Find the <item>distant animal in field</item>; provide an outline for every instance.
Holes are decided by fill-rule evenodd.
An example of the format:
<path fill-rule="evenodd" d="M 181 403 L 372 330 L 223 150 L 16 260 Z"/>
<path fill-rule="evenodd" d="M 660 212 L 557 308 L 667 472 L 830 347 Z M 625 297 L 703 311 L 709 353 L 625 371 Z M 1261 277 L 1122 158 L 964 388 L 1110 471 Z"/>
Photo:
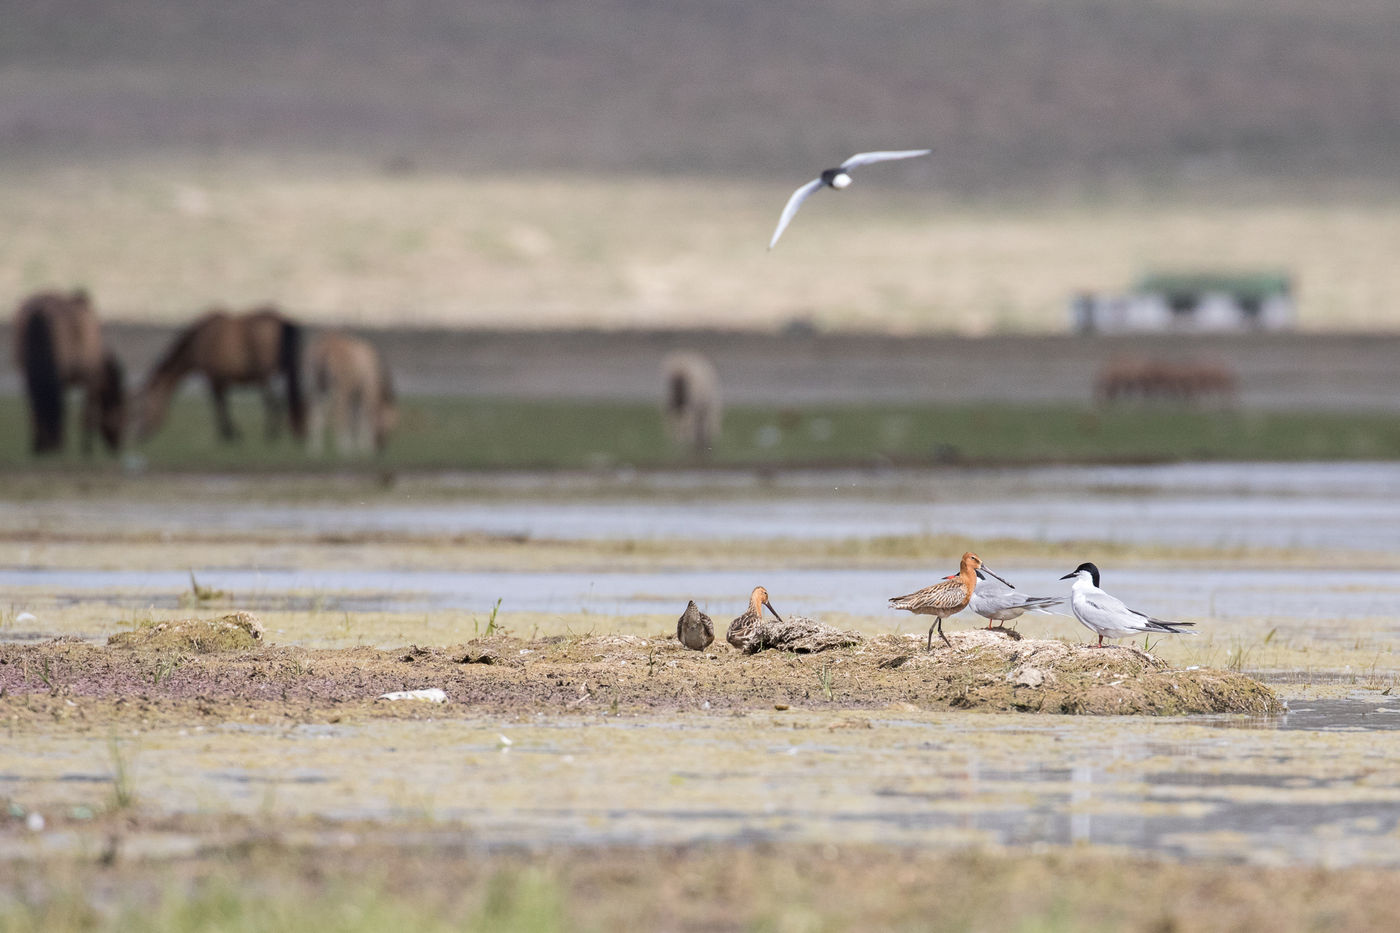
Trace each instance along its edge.
<path fill-rule="evenodd" d="M 784 231 L 804 201 L 812 194 L 824 187 L 840 190 L 850 185 L 852 180 L 849 171 L 857 167 L 883 161 L 913 158 L 929 154 L 933 150 L 927 149 L 915 150 L 877 151 L 855 154 L 836 167 L 823 170 L 818 177 L 798 188 L 790 197 L 785 206 L 769 245 L 769 250 L 773 249 Z"/>
<path fill-rule="evenodd" d="M 365 454 L 384 449 L 389 433 L 397 426 L 397 407 L 390 373 L 379 351 L 366 340 L 341 332 L 325 332 L 313 339 L 306 352 L 305 364 L 309 380 L 309 393 L 307 445 L 313 456 L 322 453 L 327 427 L 334 431 L 338 450 L 342 455 Z"/>
<path fill-rule="evenodd" d="M 14 349 L 18 367 L 22 371 L 31 419 L 33 452 L 38 455 L 61 451 L 64 442 L 65 394 L 70 387 L 79 386 L 83 392 L 81 415 L 81 442 L 83 454 L 91 454 L 93 433 L 99 433 L 108 449 L 115 452 L 122 446 L 127 410 L 123 368 L 116 356 L 105 348 L 98 317 L 86 292 L 79 289 L 71 293 L 45 292 L 32 295 L 20 304 L 14 317 Z"/>
<path fill-rule="evenodd" d="M 663 362 L 664 392 L 663 412 L 669 434 L 677 445 L 687 446 L 698 456 L 706 456 L 720 436 L 723 412 L 717 372 L 707 358 L 695 352 L 676 352 L 667 356 Z"/>
<path fill-rule="evenodd" d="M 178 334 L 149 374 L 138 399 L 137 439 L 148 439 L 162 425 L 171 397 L 188 374 L 197 373 L 204 375 L 211 394 L 219 435 L 228 442 L 241 437 L 228 412 L 227 392 L 232 387 L 253 386 L 262 390 L 266 414 L 266 433 L 269 440 L 278 436 L 285 413 L 295 438 L 305 437 L 306 412 L 301 380 L 303 331 L 301 326 L 269 305 L 238 314 L 219 309 L 207 312 Z"/>
<path fill-rule="evenodd" d="M 1211 399 L 1224 403 L 1232 401 L 1237 393 L 1237 381 L 1233 373 L 1223 364 L 1203 362 L 1181 362 L 1154 360 L 1143 357 L 1125 356 L 1112 359 L 1101 371 L 1095 383 L 1095 396 L 1100 403 L 1109 404 L 1134 400 L 1190 404 Z"/>

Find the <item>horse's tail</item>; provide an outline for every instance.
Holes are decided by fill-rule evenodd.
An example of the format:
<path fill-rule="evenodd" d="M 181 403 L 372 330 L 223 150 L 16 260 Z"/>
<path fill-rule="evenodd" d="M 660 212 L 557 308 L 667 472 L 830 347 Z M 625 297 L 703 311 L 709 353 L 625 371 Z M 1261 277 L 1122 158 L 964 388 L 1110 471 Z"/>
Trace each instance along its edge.
<path fill-rule="evenodd" d="M 33 450 L 36 455 L 60 450 L 62 446 L 64 413 L 62 380 L 58 371 L 53 326 L 46 314 L 37 309 L 27 317 L 19 339 L 21 359 L 33 422 Z"/>
<path fill-rule="evenodd" d="M 304 439 L 306 435 L 306 402 L 301 383 L 302 377 L 301 370 L 303 339 L 303 330 L 301 325 L 285 319 L 281 325 L 281 337 L 279 349 L 279 366 L 286 380 L 289 419 L 293 435 L 299 439 Z"/>

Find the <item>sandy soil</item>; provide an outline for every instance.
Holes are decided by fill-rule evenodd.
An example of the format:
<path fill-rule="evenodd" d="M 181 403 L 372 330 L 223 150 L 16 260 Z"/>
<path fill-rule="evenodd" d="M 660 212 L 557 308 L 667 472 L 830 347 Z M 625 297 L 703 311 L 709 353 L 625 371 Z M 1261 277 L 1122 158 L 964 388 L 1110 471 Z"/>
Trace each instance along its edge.
<path fill-rule="evenodd" d="M 100 729 L 107 719 L 129 715 L 194 718 L 256 712 L 275 718 L 323 719 L 366 714 L 382 693 L 439 688 L 448 698 L 442 706 L 420 700 L 382 701 L 407 714 L 462 715 L 619 711 L 648 712 L 805 707 L 826 708 L 980 709 L 1048 713 L 1129 714 L 1241 713 L 1258 716 L 1280 713 L 1284 707 L 1268 688 L 1242 674 L 1205 669 L 1181 670 L 1127 645 L 1103 649 L 1016 637 L 996 631 L 949 632 L 950 644 L 926 653 L 920 636 L 855 637 L 859 645 L 805 654 L 767 649 L 748 656 L 718 641 L 704 652 L 688 651 L 672 638 L 616 635 L 526 640 L 500 635 L 446 648 L 318 650 L 269 646 L 246 632 L 249 613 L 217 619 L 148 625 L 114 636 L 109 647 L 62 640 L 36 645 L 0 645 L 0 711 L 12 719 L 75 719 Z"/>

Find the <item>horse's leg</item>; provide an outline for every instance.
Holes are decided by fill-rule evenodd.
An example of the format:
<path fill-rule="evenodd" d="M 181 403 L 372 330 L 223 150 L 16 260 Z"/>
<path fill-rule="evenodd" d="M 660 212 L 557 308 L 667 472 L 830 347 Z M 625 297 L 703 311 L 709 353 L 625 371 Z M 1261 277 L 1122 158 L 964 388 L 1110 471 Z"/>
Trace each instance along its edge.
<path fill-rule="evenodd" d="M 343 458 L 353 453 L 355 427 L 354 420 L 356 404 L 351 391 L 338 386 L 334 398 L 334 426 L 338 452 Z"/>
<path fill-rule="evenodd" d="M 374 404 L 363 389 L 356 393 L 354 421 L 354 446 L 356 455 L 368 455 L 372 449 L 373 443 L 373 414 Z"/>
<path fill-rule="evenodd" d="M 263 384 L 262 389 L 265 411 L 266 437 L 269 442 L 274 441 L 280 434 L 282 423 L 282 417 L 285 407 L 271 379 Z"/>
<path fill-rule="evenodd" d="M 314 457 L 322 456 L 324 444 L 324 434 L 326 427 L 326 401 L 324 395 L 321 391 L 313 389 L 308 409 L 307 440 L 308 453 Z"/>
<path fill-rule="evenodd" d="M 238 440 L 241 435 L 231 419 L 227 401 L 226 384 L 221 380 L 212 379 L 208 382 L 215 411 L 217 427 L 221 438 L 226 441 L 232 442 Z"/>
<path fill-rule="evenodd" d="M 91 457 L 93 450 L 93 437 L 99 426 L 98 422 L 100 415 L 99 389 L 96 383 L 89 383 L 84 385 L 83 401 L 81 419 L 81 451 L 84 458 Z"/>

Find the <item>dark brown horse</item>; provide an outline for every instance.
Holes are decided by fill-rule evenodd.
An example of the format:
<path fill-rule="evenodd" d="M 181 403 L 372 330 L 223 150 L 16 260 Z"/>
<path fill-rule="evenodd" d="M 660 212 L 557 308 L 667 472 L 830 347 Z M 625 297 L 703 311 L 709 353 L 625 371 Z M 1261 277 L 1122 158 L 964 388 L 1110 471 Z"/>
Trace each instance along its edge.
<path fill-rule="evenodd" d="M 161 426 L 172 395 L 186 376 L 197 371 L 208 381 L 221 438 L 235 441 L 240 435 L 229 414 L 226 393 L 230 387 L 257 385 L 263 392 L 267 417 L 267 437 L 272 440 L 279 432 L 283 409 L 288 413 L 292 431 L 298 439 L 304 438 L 306 415 L 301 383 L 302 327 L 271 307 L 261 307 L 238 315 L 217 309 L 204 314 L 178 335 L 148 377 L 139 397 L 137 439 L 146 439 Z M 280 379 L 285 396 L 278 395 L 276 384 Z"/>
<path fill-rule="evenodd" d="M 32 424 L 32 448 L 35 454 L 58 452 L 63 448 L 66 389 L 76 386 L 83 390 L 82 423 L 82 451 L 91 454 L 93 432 L 100 433 L 109 451 L 120 449 L 127 414 L 123 369 L 116 357 L 105 349 L 100 324 L 86 292 L 78 290 L 68 294 L 46 292 L 33 295 L 20 304 L 14 319 L 14 343 L 17 366 L 23 371 Z"/>

